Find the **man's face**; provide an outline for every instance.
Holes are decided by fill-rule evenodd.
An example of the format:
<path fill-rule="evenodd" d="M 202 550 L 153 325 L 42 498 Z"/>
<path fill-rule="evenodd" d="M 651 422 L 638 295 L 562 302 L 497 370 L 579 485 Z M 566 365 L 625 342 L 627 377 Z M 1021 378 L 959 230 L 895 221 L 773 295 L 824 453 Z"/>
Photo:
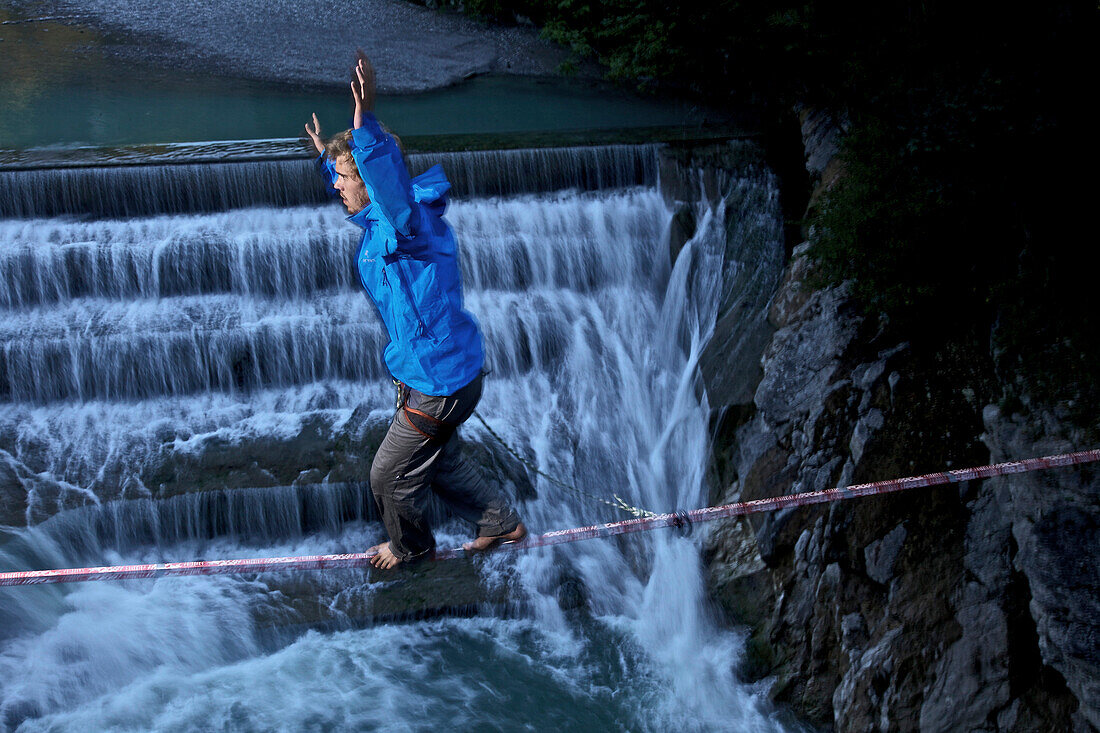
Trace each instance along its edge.
<path fill-rule="evenodd" d="M 370 204 L 370 201 L 365 184 L 361 178 L 353 159 L 348 156 L 334 162 L 334 169 L 338 175 L 333 187 L 341 194 L 342 201 L 350 214 L 355 214 Z"/>

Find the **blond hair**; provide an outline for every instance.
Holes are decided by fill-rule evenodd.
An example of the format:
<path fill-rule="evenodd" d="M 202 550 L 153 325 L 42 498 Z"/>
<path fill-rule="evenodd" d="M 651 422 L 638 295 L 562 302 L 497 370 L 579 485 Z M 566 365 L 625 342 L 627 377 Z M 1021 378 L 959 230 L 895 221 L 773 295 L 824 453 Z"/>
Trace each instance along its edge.
<path fill-rule="evenodd" d="M 325 155 L 331 161 L 335 162 L 346 158 L 353 159 L 352 152 L 352 129 L 347 129 L 331 137 L 325 144 Z M 383 132 L 392 137 L 404 160 L 405 152 L 401 139 L 380 122 L 379 124 Z M 358 177 L 358 170 L 357 165 L 354 169 Z"/>

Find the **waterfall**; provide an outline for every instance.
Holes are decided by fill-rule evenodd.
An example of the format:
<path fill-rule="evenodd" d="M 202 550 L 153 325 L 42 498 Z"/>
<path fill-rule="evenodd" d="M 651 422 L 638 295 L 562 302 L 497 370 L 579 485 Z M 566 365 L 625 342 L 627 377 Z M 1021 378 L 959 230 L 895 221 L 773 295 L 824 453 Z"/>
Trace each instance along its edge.
<path fill-rule="evenodd" d="M 370 457 L 353 455 L 345 446 L 369 444 L 391 411 L 376 313 L 354 282 L 355 231 L 335 206 L 289 196 L 309 171 L 301 160 L 122 170 L 102 168 L 94 176 L 142 215 L 110 220 L 106 204 L 89 219 L 0 219 L 0 272 L 8 289 L 0 298 L 0 521 L 0 565 L 20 567 L 352 551 L 379 540 L 363 481 Z M 369 613 L 376 594 L 405 581 L 358 571 L 144 581 L 0 590 L 0 725 L 42 728 L 297 728 L 562 726 L 648 730 L 781 730 L 765 703 L 735 676 L 741 637 L 716 625 L 708 610 L 697 539 L 659 532 L 476 560 L 476 582 L 515 598 L 514 613 L 360 628 L 349 620 Z M 670 264 L 667 238 L 672 215 L 657 189 L 655 147 L 602 150 L 455 154 L 443 162 L 461 192 L 446 213 L 459 241 L 467 307 L 483 326 L 490 375 L 479 411 L 497 433 L 543 471 L 582 489 L 660 512 L 704 505 L 709 412 L 696 367 L 714 324 L 731 220 L 754 217 L 772 229 L 780 212 L 699 208 L 697 233 Z M 622 518 L 609 508 L 541 479 L 520 510 L 534 533 Z M 179 193 L 196 180 L 226 182 L 228 166 L 271 165 L 284 173 L 206 208 Z M 45 187 L 23 211 L 59 211 L 94 179 L 75 176 L 65 191 Z M 471 449 L 497 450 L 486 430 L 470 423 L 462 429 Z M 775 192 L 768 173 L 747 167 L 736 183 Z M 174 181 L 138 206 L 131 194 L 158 176 Z M 445 521 L 437 531 L 444 546 L 460 543 L 468 529 Z M 17 187 L 58 171 L 7 173 L 0 186 Z M 336 629 L 301 631 L 321 617 L 349 621 Z M 271 627 L 300 630 L 274 639 Z"/>
<path fill-rule="evenodd" d="M 262 205 L 281 207 L 323 202 L 326 196 L 313 175 L 313 162 L 288 155 L 284 141 L 271 141 L 269 160 L 255 144 L 241 144 L 248 154 L 233 162 L 209 162 L 212 152 L 223 158 L 234 158 L 233 148 L 187 150 L 186 145 L 142 157 L 142 165 L 127 165 L 129 157 L 88 160 L 89 165 L 74 166 L 66 162 L 39 158 L 27 163 L 0 165 L 0 217 L 24 218 L 69 215 L 100 218 L 215 211 Z M 657 176 L 655 148 L 651 145 L 622 145 L 614 146 L 514 150 L 410 155 L 407 160 L 411 174 L 418 174 L 437 162 L 443 164 L 457 196 L 505 195 L 572 188 L 586 190 L 654 183 Z"/>

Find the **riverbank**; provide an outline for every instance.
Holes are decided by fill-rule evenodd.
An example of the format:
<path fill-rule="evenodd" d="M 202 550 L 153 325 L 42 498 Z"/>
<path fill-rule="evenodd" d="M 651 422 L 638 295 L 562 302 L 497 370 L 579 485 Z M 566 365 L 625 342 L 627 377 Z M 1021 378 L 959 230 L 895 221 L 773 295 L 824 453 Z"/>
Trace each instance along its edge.
<path fill-rule="evenodd" d="M 84 34 L 84 52 L 170 70 L 172 75 L 218 76 L 305 86 L 345 86 L 356 47 L 367 50 L 377 66 L 379 89 L 382 94 L 408 94 L 446 87 L 478 74 L 495 73 L 535 76 L 555 75 L 569 51 L 540 38 L 535 27 L 491 27 L 457 14 L 438 12 L 400 0 L 351 0 L 274 3 L 251 0 L 229 3 L 180 4 L 158 0 L 136 4 L 119 0 L 54 0 L 32 3 L 16 0 L 7 13 L 5 33 L 13 36 L 16 24 L 34 32 L 47 32 L 60 26 Z M 603 75 L 595 63 L 577 65 L 575 74 L 581 78 L 598 78 Z"/>

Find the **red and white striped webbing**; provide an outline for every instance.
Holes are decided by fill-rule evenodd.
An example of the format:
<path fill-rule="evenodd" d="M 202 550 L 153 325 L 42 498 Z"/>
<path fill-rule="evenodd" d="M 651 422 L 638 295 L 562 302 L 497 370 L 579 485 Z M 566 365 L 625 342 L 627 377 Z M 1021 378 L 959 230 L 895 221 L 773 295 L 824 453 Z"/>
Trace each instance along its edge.
<path fill-rule="evenodd" d="M 827 490 L 760 499 L 678 513 L 663 514 L 611 523 L 554 531 L 526 538 L 523 542 L 503 545 L 496 551 L 528 549 L 673 526 L 681 526 L 685 521 L 700 522 L 788 508 L 901 491 L 911 489 L 1100 461 L 1100 449 L 928 474 Z M 147 578 L 166 576 L 230 574 L 298 569 L 307 570 L 367 567 L 375 553 L 347 554 L 202 561 L 10 572 L 0 573 L 0 586 Z M 468 555 L 461 547 L 436 551 L 433 559 L 437 561 L 456 559 Z"/>

